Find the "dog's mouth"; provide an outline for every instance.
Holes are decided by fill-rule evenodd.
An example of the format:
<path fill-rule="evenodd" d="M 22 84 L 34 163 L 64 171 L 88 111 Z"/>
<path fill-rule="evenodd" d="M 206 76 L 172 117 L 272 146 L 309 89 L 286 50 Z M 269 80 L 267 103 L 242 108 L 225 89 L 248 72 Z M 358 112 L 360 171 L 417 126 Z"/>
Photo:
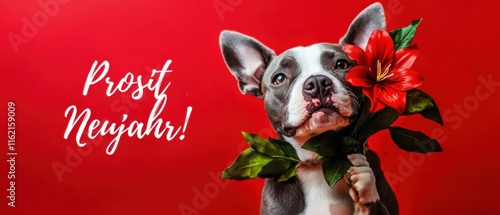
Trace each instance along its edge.
<path fill-rule="evenodd" d="M 295 136 L 300 129 L 306 127 L 312 127 L 309 125 L 313 123 L 322 124 L 335 124 L 335 118 L 347 118 L 350 122 L 352 117 L 344 116 L 340 113 L 339 109 L 332 104 L 323 104 L 309 108 L 305 116 L 298 125 L 294 126 L 285 126 L 283 129 L 286 136 Z"/>
<path fill-rule="evenodd" d="M 328 115 L 334 114 L 340 114 L 338 108 L 337 108 L 332 105 L 320 105 L 320 106 L 312 108 L 309 112 L 308 114 L 310 118 L 314 113 L 322 112 Z"/>

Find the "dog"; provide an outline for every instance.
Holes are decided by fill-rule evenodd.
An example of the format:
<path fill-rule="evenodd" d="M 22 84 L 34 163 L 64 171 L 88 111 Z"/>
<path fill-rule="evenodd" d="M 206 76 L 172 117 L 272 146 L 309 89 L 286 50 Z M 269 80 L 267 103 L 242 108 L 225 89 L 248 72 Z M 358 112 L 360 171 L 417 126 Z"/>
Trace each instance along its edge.
<path fill-rule="evenodd" d="M 277 55 L 268 47 L 251 37 L 232 31 L 221 31 L 220 44 L 223 57 L 230 71 L 236 77 L 241 93 L 256 96 L 264 101 L 266 114 L 277 133 L 278 138 L 291 144 L 296 150 L 301 162 L 298 166 L 298 175 L 285 182 L 278 182 L 276 178 L 267 178 L 262 192 L 261 215 L 294 215 L 299 214 L 310 215 L 345 214 L 398 214 L 399 210 L 396 197 L 383 174 L 378 156 L 371 150 L 366 150 L 366 156 L 362 154 L 353 154 L 347 156 L 353 165 L 348 172 L 349 180 L 340 180 L 332 189 L 326 184 L 321 167 L 316 161 L 317 154 L 300 147 L 309 139 L 326 131 L 336 131 L 348 126 L 359 111 L 358 101 L 351 88 L 344 79 L 345 75 L 356 64 L 342 49 L 342 44 L 353 44 L 364 48 L 372 31 L 376 29 L 385 30 L 385 16 L 382 7 L 378 2 L 366 8 L 354 19 L 345 35 L 338 44 L 320 43 L 304 47 L 296 47 Z"/>

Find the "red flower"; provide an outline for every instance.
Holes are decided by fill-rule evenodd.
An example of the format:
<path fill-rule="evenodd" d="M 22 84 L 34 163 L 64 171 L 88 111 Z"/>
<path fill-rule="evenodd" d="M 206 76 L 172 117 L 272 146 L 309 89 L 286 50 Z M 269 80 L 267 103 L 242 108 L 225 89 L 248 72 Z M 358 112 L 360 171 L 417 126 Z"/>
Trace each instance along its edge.
<path fill-rule="evenodd" d="M 414 45 L 399 50 L 394 53 L 394 45 L 391 37 L 386 31 L 376 30 L 372 32 L 367 44 L 366 51 L 356 46 L 347 44 L 343 46 L 343 50 L 347 53 L 350 58 L 356 61 L 358 65 L 351 69 L 348 73 L 345 78 L 347 82 L 354 86 L 361 87 L 363 92 L 371 101 L 371 105 L 370 112 L 375 112 L 382 109 L 387 106 L 392 107 L 400 113 L 404 112 L 406 105 L 406 91 L 413 89 L 423 84 L 423 80 L 420 74 L 410 68 L 416 59 L 418 52 L 418 48 Z"/>

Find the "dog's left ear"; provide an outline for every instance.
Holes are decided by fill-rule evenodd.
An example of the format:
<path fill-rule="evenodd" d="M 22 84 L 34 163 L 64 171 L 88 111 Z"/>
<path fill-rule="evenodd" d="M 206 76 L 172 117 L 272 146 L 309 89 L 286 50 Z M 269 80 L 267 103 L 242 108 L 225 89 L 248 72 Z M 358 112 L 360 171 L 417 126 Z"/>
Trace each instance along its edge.
<path fill-rule="evenodd" d="M 383 8 L 380 3 L 374 3 L 365 9 L 354 19 L 349 28 L 346 34 L 340 41 L 340 45 L 347 44 L 352 44 L 360 47 L 364 49 L 372 32 L 377 29 L 385 30 L 386 26 L 386 22 Z"/>
<path fill-rule="evenodd" d="M 231 31 L 222 31 L 220 35 L 220 43 L 222 54 L 227 65 L 232 74 L 236 77 L 240 90 L 244 94 L 251 94 L 260 98 L 262 98 L 261 82 L 264 71 L 275 56 L 275 53 L 257 40 L 253 38 L 237 32 Z"/>

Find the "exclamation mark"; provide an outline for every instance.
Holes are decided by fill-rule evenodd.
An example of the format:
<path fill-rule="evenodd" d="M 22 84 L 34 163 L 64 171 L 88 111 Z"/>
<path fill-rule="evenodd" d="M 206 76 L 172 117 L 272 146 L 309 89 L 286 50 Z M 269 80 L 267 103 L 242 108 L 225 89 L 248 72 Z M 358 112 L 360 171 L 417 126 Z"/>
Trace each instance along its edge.
<path fill-rule="evenodd" d="M 192 107 L 190 106 L 188 106 L 186 115 L 185 122 L 183 128 L 182 127 L 183 132 L 184 134 L 185 133 L 189 119 L 192 111 Z M 180 135 L 179 139 L 182 140 L 185 138 L 185 135 L 183 134 L 181 135 Z"/>

